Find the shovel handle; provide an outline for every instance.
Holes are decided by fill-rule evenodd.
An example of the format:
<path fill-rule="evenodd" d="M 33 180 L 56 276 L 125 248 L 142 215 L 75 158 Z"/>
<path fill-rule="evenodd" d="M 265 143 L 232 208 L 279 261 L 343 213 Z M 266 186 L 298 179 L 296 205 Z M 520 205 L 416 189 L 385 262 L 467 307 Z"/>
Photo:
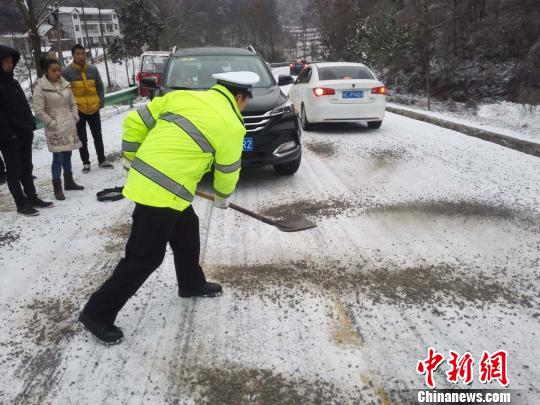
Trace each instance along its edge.
<path fill-rule="evenodd" d="M 229 203 L 229 207 L 233 209 L 234 210 L 266 223 L 271 225 L 275 225 L 277 224 L 273 221 L 267 218 L 248 210 L 233 203 Z M 214 197 L 208 194 L 201 191 L 196 191 L 196 195 L 197 195 L 210 201 L 214 201 Z"/>

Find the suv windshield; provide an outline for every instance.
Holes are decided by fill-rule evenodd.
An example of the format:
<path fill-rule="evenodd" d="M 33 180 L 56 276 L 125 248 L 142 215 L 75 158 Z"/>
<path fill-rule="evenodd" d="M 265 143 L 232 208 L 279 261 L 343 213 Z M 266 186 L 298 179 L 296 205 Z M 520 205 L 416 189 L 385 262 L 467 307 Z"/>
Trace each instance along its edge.
<path fill-rule="evenodd" d="M 360 66 L 331 66 L 329 67 L 319 67 L 318 71 L 319 73 L 319 80 L 323 81 L 328 80 L 336 80 L 359 79 L 367 79 L 374 80 L 375 78 L 371 72 L 366 67 Z"/>
<path fill-rule="evenodd" d="M 208 89 L 216 84 L 216 79 L 212 78 L 212 74 L 235 71 L 248 71 L 253 72 L 259 75 L 260 81 L 253 87 L 263 88 L 272 87 L 274 83 L 261 59 L 257 56 L 219 55 L 206 56 L 177 56 L 171 58 L 164 85 L 171 88 Z"/>

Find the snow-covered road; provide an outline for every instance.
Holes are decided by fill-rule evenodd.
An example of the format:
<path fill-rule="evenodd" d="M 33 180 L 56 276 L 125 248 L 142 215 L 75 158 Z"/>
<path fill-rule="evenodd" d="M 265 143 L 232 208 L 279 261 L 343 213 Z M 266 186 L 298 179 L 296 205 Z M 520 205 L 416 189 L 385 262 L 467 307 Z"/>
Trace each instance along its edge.
<path fill-rule="evenodd" d="M 317 222 L 318 228 L 299 233 L 284 233 L 235 212 L 214 210 L 207 201 L 195 200 L 194 207 L 201 221 L 202 263 L 208 278 L 224 283 L 224 296 L 214 299 L 178 299 L 172 255 L 169 251 L 164 262 L 119 315 L 117 322 L 126 334 L 123 344 L 107 348 L 95 342 L 75 321 L 80 306 L 113 269 L 121 255 L 130 224 L 132 202 L 98 203 L 94 194 L 102 188 L 122 184 L 121 170 L 95 170 L 83 176 L 78 156 L 74 156 L 76 178 L 87 188 L 82 192 L 67 192 L 67 199 L 33 219 L 17 216 L 6 186 L 0 187 L 0 372 L 0 403 L 23 404 L 253 403 L 258 404 L 309 403 L 408 403 L 408 390 L 425 388 L 424 377 L 416 373 L 416 363 L 426 357 L 429 346 L 448 356 L 448 351 L 470 352 L 476 361 L 473 388 L 501 388 L 497 382 L 484 386 L 478 382 L 478 364 L 483 351 L 507 350 L 510 385 L 515 399 L 532 404 L 540 401 L 538 352 L 540 328 L 540 159 L 499 146 L 397 115 L 388 114 L 380 130 L 370 130 L 364 125 L 334 125 L 303 133 L 304 155 L 300 171 L 293 177 L 278 177 L 271 168 L 244 171 L 233 199 L 238 204 L 272 216 L 300 213 Z M 38 132 L 34 160 L 38 187 L 43 197 L 52 198 L 49 169 L 50 155 Z M 104 121 L 107 152 L 118 158 L 123 112 Z M 457 387 L 446 381 L 444 364 L 435 373 L 437 388 Z M 210 191 L 208 179 L 202 187 Z"/>

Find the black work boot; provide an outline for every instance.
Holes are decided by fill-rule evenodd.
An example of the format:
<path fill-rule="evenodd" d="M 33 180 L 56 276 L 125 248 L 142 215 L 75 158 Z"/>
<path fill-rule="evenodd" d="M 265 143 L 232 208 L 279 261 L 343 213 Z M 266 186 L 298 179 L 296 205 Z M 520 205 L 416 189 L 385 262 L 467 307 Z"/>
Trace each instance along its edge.
<path fill-rule="evenodd" d="M 218 283 L 206 282 L 206 285 L 200 288 L 195 290 L 191 290 L 180 287 L 179 292 L 179 296 L 183 298 L 198 297 L 214 297 L 222 295 L 222 286 Z"/>
<path fill-rule="evenodd" d="M 53 202 L 44 201 L 39 198 L 40 197 L 34 196 L 36 197 L 28 198 L 28 201 L 32 207 L 37 208 L 48 208 L 53 206 Z"/>
<path fill-rule="evenodd" d="M 39 211 L 34 208 L 29 202 L 26 202 L 26 203 L 22 205 L 17 207 L 17 212 L 22 215 L 27 216 L 35 216 L 39 215 Z"/>
<path fill-rule="evenodd" d="M 54 179 L 52 180 L 53 186 L 54 195 L 56 199 L 57 200 L 65 200 L 65 197 L 63 193 L 62 184 L 61 179 Z"/>
<path fill-rule="evenodd" d="M 65 190 L 84 190 L 84 187 L 79 185 L 75 183 L 72 172 L 64 172 L 64 184 Z"/>
<path fill-rule="evenodd" d="M 7 182 L 7 177 L 5 173 L 0 173 L 0 184 L 3 184 Z"/>
<path fill-rule="evenodd" d="M 121 343 L 123 339 L 123 334 L 122 330 L 114 325 L 110 325 L 101 323 L 94 321 L 87 316 L 82 312 L 79 315 L 78 320 L 102 343 L 106 345 L 113 345 Z"/>
<path fill-rule="evenodd" d="M 110 169 L 114 168 L 114 165 L 106 161 L 102 161 L 104 162 L 100 162 L 99 165 L 100 168 L 105 168 Z"/>

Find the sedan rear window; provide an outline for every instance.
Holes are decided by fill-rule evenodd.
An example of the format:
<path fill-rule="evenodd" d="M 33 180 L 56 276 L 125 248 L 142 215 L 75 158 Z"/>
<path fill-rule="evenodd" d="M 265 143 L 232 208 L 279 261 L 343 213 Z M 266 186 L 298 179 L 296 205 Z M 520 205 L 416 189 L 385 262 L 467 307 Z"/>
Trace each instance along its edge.
<path fill-rule="evenodd" d="M 364 79 L 375 80 L 375 78 L 371 72 L 366 67 L 360 66 L 331 66 L 327 67 L 318 67 L 319 76 L 319 80 L 323 81 L 328 80 L 341 80 L 360 79 Z"/>

